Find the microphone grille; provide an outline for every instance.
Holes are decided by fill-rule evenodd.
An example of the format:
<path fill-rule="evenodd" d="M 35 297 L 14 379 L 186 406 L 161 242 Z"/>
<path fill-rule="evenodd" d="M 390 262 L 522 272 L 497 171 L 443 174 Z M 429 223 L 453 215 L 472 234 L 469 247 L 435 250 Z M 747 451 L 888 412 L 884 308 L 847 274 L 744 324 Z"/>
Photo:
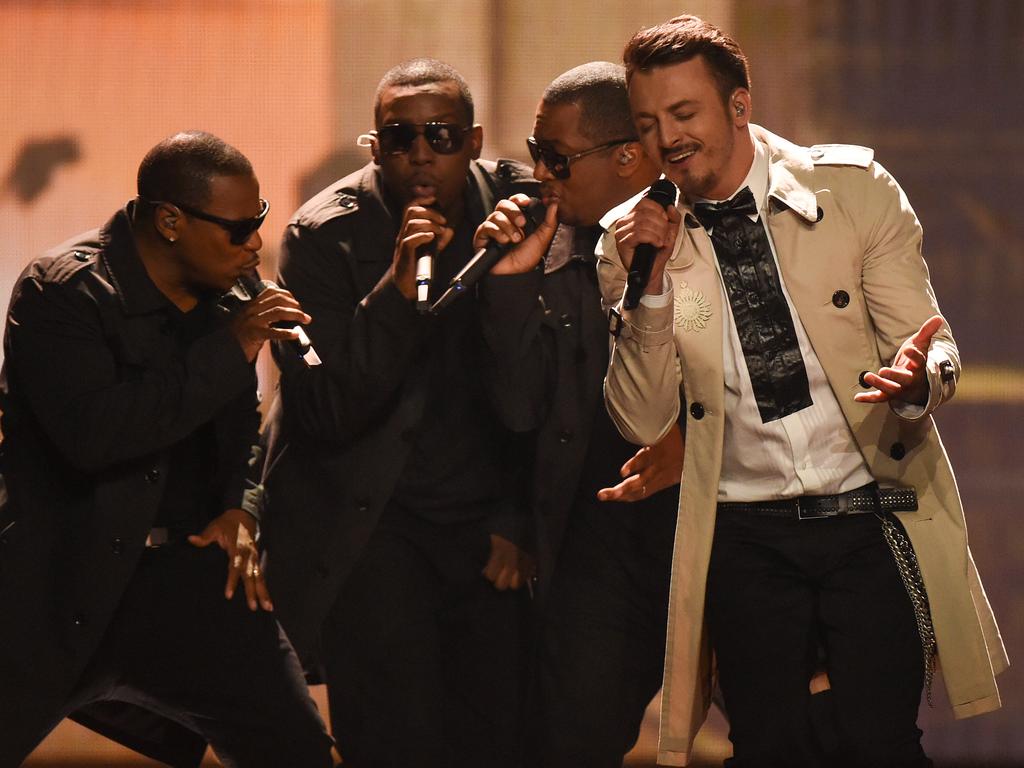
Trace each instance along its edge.
<path fill-rule="evenodd" d="M 666 178 L 662 178 L 653 183 L 645 196 L 665 208 L 675 204 L 677 195 L 677 188 L 675 184 Z"/>

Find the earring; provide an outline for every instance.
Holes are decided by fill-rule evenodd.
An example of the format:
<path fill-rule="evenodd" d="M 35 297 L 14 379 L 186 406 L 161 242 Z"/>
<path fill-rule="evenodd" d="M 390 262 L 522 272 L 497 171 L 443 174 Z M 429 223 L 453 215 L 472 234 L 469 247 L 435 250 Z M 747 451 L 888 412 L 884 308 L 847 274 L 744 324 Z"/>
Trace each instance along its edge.
<path fill-rule="evenodd" d="M 743 115 L 745 111 L 745 107 L 741 104 L 736 104 L 735 107 L 736 114 L 737 116 L 741 116 Z"/>
<path fill-rule="evenodd" d="M 629 163 L 632 159 L 632 154 L 627 152 L 622 152 L 619 157 L 619 162 L 624 165 Z"/>

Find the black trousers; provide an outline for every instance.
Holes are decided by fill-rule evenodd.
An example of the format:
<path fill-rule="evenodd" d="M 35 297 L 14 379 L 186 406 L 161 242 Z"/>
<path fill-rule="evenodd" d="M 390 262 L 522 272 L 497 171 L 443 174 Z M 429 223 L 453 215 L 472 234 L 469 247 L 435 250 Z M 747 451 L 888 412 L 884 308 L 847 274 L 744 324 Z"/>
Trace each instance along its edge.
<path fill-rule="evenodd" d="M 678 488 L 663 491 L 672 497 L 661 504 L 583 503 L 574 507 L 541 615 L 535 691 L 537 705 L 531 708 L 530 743 L 536 755 L 527 765 L 554 768 L 619 768 L 637 739 L 646 707 L 660 688 L 662 680 L 668 600 Z"/>
<path fill-rule="evenodd" d="M 722 511 L 717 518 L 707 585 L 707 621 L 718 664 L 720 684 L 729 714 L 734 757 L 725 764 L 734 768 L 826 766 L 888 768 L 930 765 L 922 750 L 916 721 L 923 683 L 923 658 L 913 610 L 878 520 L 872 513 L 817 520 L 782 519 Z M 816 665 L 819 644 L 825 649 L 839 749 L 826 755 L 813 729 L 808 682 Z"/>
<path fill-rule="evenodd" d="M 102 640 L 61 717 L 92 702 L 126 702 L 162 715 L 204 736 L 227 768 L 327 767 L 332 765 L 331 740 L 307 690 L 297 658 L 272 613 L 250 611 L 240 588 L 229 602 L 223 595 L 228 563 L 223 551 L 213 546 L 201 550 L 184 542 L 146 551 Z"/>
<path fill-rule="evenodd" d="M 423 768 L 504 768 L 518 765 L 521 743 L 529 599 L 525 590 L 499 592 L 481 574 L 490 552 L 489 534 L 476 522 L 441 524 L 422 519 L 393 506 L 387 509 L 333 607 L 322 633 L 322 652 L 327 679 L 332 729 L 345 765 L 354 768 L 389 768 L 397 766 Z"/>

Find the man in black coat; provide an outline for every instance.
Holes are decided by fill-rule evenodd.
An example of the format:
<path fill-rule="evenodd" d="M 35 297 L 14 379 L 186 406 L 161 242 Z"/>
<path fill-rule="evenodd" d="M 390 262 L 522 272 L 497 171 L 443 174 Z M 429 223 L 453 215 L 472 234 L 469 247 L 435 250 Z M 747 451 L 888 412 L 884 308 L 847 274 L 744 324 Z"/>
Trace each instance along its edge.
<path fill-rule="evenodd" d="M 619 766 L 637 739 L 645 708 L 661 686 L 672 550 L 683 450 L 681 432 L 675 427 L 659 444 L 637 450 L 620 436 L 603 406 L 602 384 L 608 361 L 609 323 L 601 305 L 594 250 L 603 229 L 599 223 L 606 212 L 642 191 L 660 176 L 657 164 L 649 159 L 635 139 L 622 66 L 593 61 L 562 74 L 548 86 L 539 105 L 529 145 L 547 212 L 547 221 L 523 242 L 522 196 L 503 201 L 477 234 L 478 247 L 490 239 L 517 245 L 484 280 L 481 295 L 498 380 L 506 383 L 501 400 L 505 417 L 515 429 L 539 429 L 533 503 L 537 519 L 538 561 L 542 602 L 535 710 L 532 720 L 533 765 L 562 768 Z"/>
<path fill-rule="evenodd" d="M 4 651 L 0 656 L 0 767 L 16 766 L 68 714 L 158 759 L 177 765 L 197 764 L 207 741 L 230 766 L 330 766 L 330 740 L 305 688 L 297 658 L 275 620 L 260 568 L 249 476 L 259 419 L 253 361 L 267 338 L 292 338 L 295 332 L 270 328 L 271 322 L 308 323 L 296 300 L 284 290 L 267 290 L 229 315 L 217 301 L 259 263 L 259 227 L 268 211 L 251 166 L 238 151 L 208 133 L 176 134 L 153 148 L 139 167 L 138 196 L 101 228 L 78 237 L 30 263 L 15 285 L 8 318 L 0 401 L 3 412 L 3 471 L 9 497 L 0 522 L 0 600 L 5 620 Z"/>
<path fill-rule="evenodd" d="M 431 243 L 436 252 L 430 298 L 434 299 L 472 255 L 473 232 L 500 197 L 535 188 L 527 170 L 507 162 L 479 162 L 483 129 L 473 123 L 472 99 L 463 77 L 442 62 L 423 58 L 400 64 L 385 75 L 376 93 L 375 130 L 365 137 L 374 162 L 326 189 L 300 208 L 285 232 L 279 282 L 293 292 L 314 319 L 307 330 L 323 364 L 308 366 L 287 344 L 274 345 L 281 373 L 280 396 L 270 420 L 266 485 L 269 578 L 283 626 L 302 656 L 316 654 L 326 673 L 333 732 L 347 766 L 502 766 L 515 764 L 523 683 L 525 584 L 532 570 L 524 551 L 527 513 L 515 500 L 513 446 L 494 412 L 485 382 L 482 336 L 474 292 L 470 289 L 438 317 L 416 311 L 416 252 Z"/>

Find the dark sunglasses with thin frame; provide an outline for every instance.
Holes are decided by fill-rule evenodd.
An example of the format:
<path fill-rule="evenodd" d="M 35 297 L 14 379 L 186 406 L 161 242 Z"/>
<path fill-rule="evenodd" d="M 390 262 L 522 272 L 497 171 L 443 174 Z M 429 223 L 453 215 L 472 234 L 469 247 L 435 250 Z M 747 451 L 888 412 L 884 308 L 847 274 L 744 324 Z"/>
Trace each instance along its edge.
<path fill-rule="evenodd" d="M 526 138 L 528 149 L 534 164 L 542 162 L 555 178 L 562 180 L 569 179 L 571 174 L 570 166 L 573 161 L 615 146 L 635 141 L 635 138 L 617 139 L 571 155 L 565 155 L 554 150 L 550 145 L 539 142 L 534 136 Z"/>
<path fill-rule="evenodd" d="M 143 200 L 147 204 L 155 206 L 162 204 L 167 204 L 175 206 L 188 215 L 202 220 L 216 224 L 226 230 L 229 234 L 229 239 L 232 245 L 244 245 L 252 235 L 263 223 L 269 210 L 269 204 L 267 200 L 260 198 L 261 212 L 256 216 L 248 219 L 234 220 L 222 218 L 183 204 L 171 201 L 153 201 Z"/>
<path fill-rule="evenodd" d="M 417 136 L 422 135 L 431 149 L 438 154 L 447 155 L 454 154 L 460 151 L 464 145 L 465 135 L 472 130 L 472 126 L 464 127 L 456 123 L 438 122 L 430 122 L 422 124 L 402 123 L 391 123 L 369 133 L 376 137 L 380 151 L 386 155 L 394 155 L 406 153 L 410 150 Z"/>

